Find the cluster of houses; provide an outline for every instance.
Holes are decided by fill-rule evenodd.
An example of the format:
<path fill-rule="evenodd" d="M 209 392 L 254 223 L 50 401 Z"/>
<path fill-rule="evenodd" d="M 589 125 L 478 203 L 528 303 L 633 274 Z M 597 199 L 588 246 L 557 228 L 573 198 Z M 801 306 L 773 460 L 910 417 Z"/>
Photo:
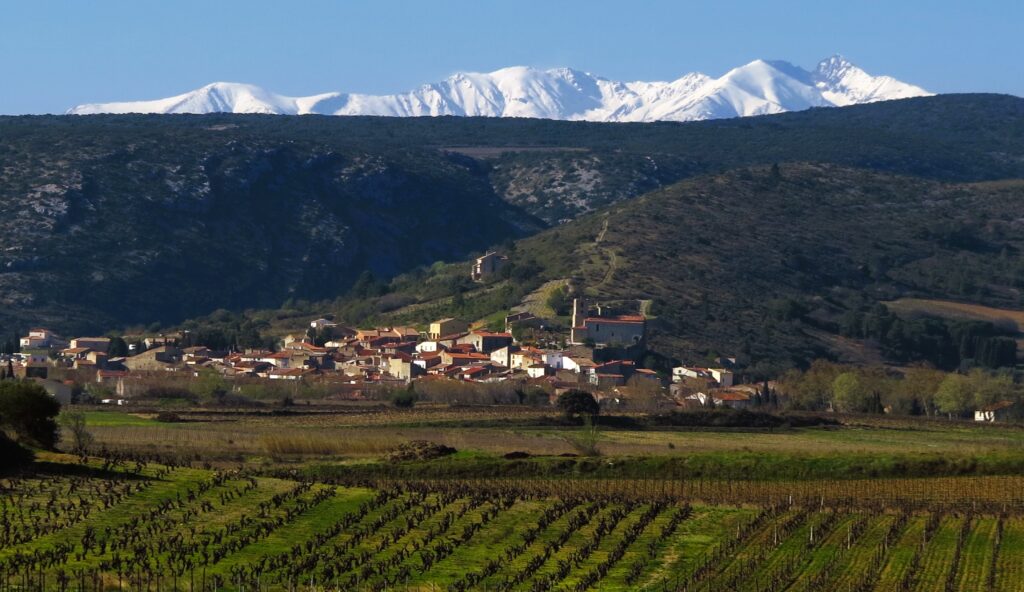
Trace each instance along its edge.
<path fill-rule="evenodd" d="M 61 402 L 69 402 L 77 382 L 54 380 L 50 370 L 57 368 L 80 371 L 117 396 L 102 402 L 121 404 L 134 393 L 133 383 L 169 372 L 198 374 L 205 368 L 222 376 L 280 381 L 330 381 L 340 386 L 405 385 L 414 381 L 447 379 L 475 383 L 522 381 L 546 383 L 555 394 L 576 388 L 592 391 L 599 400 L 624 398 L 641 390 L 668 394 L 668 400 L 684 408 L 726 407 L 740 410 L 768 402 L 764 398 L 775 391 L 773 383 L 741 384 L 735 358 L 717 357 L 713 366 L 674 366 L 667 388 L 658 372 L 637 366 L 636 356 L 609 357 L 608 353 L 641 353 L 646 333 L 645 316 L 614 314 L 575 299 L 569 339 L 562 347 L 542 347 L 517 342 L 511 329 L 519 324 L 529 325 L 536 320 L 529 312 L 507 315 L 504 332 L 475 328 L 461 319 L 446 318 L 430 323 L 426 331 L 406 326 L 352 329 L 325 318 L 313 320 L 305 333 L 285 336 L 277 350 L 218 351 L 204 346 L 179 347 L 183 334 L 153 336 L 122 344 L 118 353 L 108 337 L 78 337 L 67 340 L 45 328 L 32 328 L 20 341 L 23 352 L 0 357 L 0 378 L 13 377 L 35 380 Z M 974 420 L 981 422 L 1005 421 L 1022 415 L 1016 402 L 1001 401 L 975 411 Z"/>
<path fill-rule="evenodd" d="M 763 401 L 761 394 L 766 387 L 770 392 L 774 386 L 773 382 L 766 385 L 750 384 L 738 384 L 735 371 L 736 359 L 720 357 L 715 360 L 719 367 L 680 366 L 672 368 L 672 382 L 669 393 L 685 407 L 727 407 L 735 409 L 745 409 Z"/>
<path fill-rule="evenodd" d="M 125 386 L 135 377 L 167 372 L 198 372 L 208 368 L 223 376 L 279 380 L 328 380 L 350 384 L 407 384 L 416 380 L 449 379 L 470 382 L 489 383 L 513 380 L 546 381 L 556 389 L 585 388 L 597 392 L 623 387 L 635 380 L 662 387 L 662 378 L 654 371 L 640 367 L 629 357 L 595 360 L 595 348 L 622 346 L 612 351 L 636 351 L 643 343 L 647 320 L 641 315 L 623 316 L 606 314 L 599 308 L 593 312 L 580 300 L 574 306 L 572 337 L 568 346 L 548 348 L 517 342 L 510 329 L 518 323 L 529 324 L 534 318 L 526 312 L 508 316 L 504 332 L 473 327 L 462 319 L 446 318 L 430 323 L 426 331 L 404 326 L 352 329 L 325 318 L 313 320 L 305 333 L 284 336 L 276 350 L 219 351 L 203 346 L 179 347 L 181 335 L 149 337 L 132 346 L 127 355 L 113 356 L 109 337 L 82 337 L 66 340 L 46 329 L 33 329 L 20 341 L 24 350 L 49 353 L 23 354 L 14 359 L 16 375 L 46 379 L 48 369 L 56 367 L 94 373 L 96 382 L 110 385 L 120 396 L 132 392 Z M 483 258 L 481 273 L 493 273 L 500 268 L 502 258 Z"/>

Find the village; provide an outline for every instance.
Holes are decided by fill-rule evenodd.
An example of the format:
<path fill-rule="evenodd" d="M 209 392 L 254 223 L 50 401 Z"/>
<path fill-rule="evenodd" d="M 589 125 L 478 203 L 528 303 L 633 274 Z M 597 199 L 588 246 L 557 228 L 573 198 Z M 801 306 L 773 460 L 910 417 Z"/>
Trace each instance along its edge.
<path fill-rule="evenodd" d="M 60 402 L 123 406 L 145 405 L 164 397 L 199 404 L 196 390 L 213 392 L 218 405 L 244 406 L 272 398 L 292 404 L 298 399 L 324 401 L 386 401 L 403 392 L 406 405 L 418 400 L 455 404 L 553 404 L 568 391 L 588 392 L 601 407 L 610 411 L 648 413 L 701 409 L 787 409 L 786 393 L 780 394 L 776 380 L 751 380 L 744 370 L 751 361 L 717 355 L 689 364 L 652 363 L 647 345 L 650 322 L 636 303 L 600 303 L 576 295 L 571 301 L 570 326 L 563 330 L 526 310 L 511 310 L 499 326 L 447 316 L 419 326 L 350 327 L 336 321 L 332 314 L 306 321 L 307 325 L 273 340 L 272 348 L 216 347 L 188 329 L 165 333 L 65 338 L 44 327 L 33 328 L 18 339 L 16 351 L 0 354 L 0 378 L 33 379 Z M 1019 402 L 1001 398 L 973 408 L 975 422 L 1003 422 L 1020 416 Z M 477 258 L 468 275 L 474 282 L 485 282 L 499 273 L 508 259 L 494 251 Z M 214 387 L 197 389 L 197 384 L 213 381 Z M 892 409 L 879 406 L 878 412 L 891 413 Z"/>
<path fill-rule="evenodd" d="M 482 385 L 513 384 L 546 394 L 549 403 L 571 389 L 591 393 L 600 405 L 647 411 L 669 408 L 717 407 L 744 408 L 762 402 L 762 384 L 739 384 L 735 358 L 716 358 L 717 367 L 683 366 L 658 371 L 640 366 L 647 340 L 648 318 L 636 311 L 623 311 L 578 297 L 572 300 L 571 329 L 556 338 L 537 339 L 535 330 L 545 322 L 528 312 L 514 312 L 504 317 L 504 331 L 494 331 L 458 318 L 440 318 L 423 327 L 394 326 L 357 329 L 337 323 L 329 316 L 311 320 L 303 330 L 284 335 L 273 349 L 218 350 L 190 339 L 185 333 L 65 338 L 46 328 L 33 328 L 19 340 L 19 352 L 2 356 L 0 376 L 34 379 L 60 401 L 125 405 L 159 385 L 213 374 L 228 383 L 263 381 L 269 383 L 319 385 L 330 399 L 369 399 L 372 394 L 410 388 L 429 380 L 443 390 L 444 381 Z M 474 281 L 484 280 L 498 271 L 506 259 L 489 252 L 478 259 L 470 272 Z"/>
<path fill-rule="evenodd" d="M 563 348 L 539 347 L 515 340 L 513 327 L 536 321 L 530 314 L 508 315 L 504 333 L 473 327 L 464 320 L 450 317 L 434 321 L 424 330 L 400 326 L 354 329 L 325 318 L 312 319 L 306 332 L 285 335 L 276 351 L 253 349 L 241 351 L 215 350 L 200 344 L 182 348 L 183 333 L 141 337 L 137 342 L 115 337 L 78 337 L 67 339 L 45 328 L 34 328 L 19 340 L 20 352 L 4 356 L 2 373 L 36 380 L 59 399 L 70 402 L 74 383 L 85 384 L 85 391 L 110 394 L 97 402 L 120 405 L 131 404 L 132 397 L 169 373 L 198 376 L 200 372 L 213 372 L 226 379 L 253 379 L 271 381 L 298 381 L 337 385 L 338 393 L 357 398 L 373 386 L 400 388 L 416 382 L 445 380 L 487 384 L 510 382 L 541 386 L 554 397 L 571 389 L 590 391 L 602 404 L 622 403 L 632 396 L 649 401 L 671 401 L 684 406 L 724 405 L 738 408 L 748 406 L 761 385 L 737 385 L 731 368 L 735 360 L 721 359 L 722 368 L 677 366 L 669 377 L 637 364 L 645 342 L 646 320 L 642 315 L 613 314 L 588 308 L 581 298 L 574 301 L 573 327 Z M 127 355 L 118 355 L 116 343 L 127 344 Z"/>

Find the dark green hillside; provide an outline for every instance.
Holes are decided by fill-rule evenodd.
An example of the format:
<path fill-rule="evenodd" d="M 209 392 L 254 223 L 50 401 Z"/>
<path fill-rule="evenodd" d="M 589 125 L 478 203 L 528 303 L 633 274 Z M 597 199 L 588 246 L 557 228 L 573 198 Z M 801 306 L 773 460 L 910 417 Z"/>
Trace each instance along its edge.
<path fill-rule="evenodd" d="M 421 148 L 461 151 L 471 155 L 479 172 L 487 174 L 498 194 L 551 224 L 697 174 L 716 173 L 739 166 L 801 161 L 827 162 L 948 181 L 973 181 L 1024 177 L 1024 99 L 1002 95 L 966 94 L 936 96 L 839 108 L 826 108 L 762 117 L 687 123 L 618 124 L 494 118 L 391 118 L 314 116 L 290 117 L 256 115 L 129 115 L 0 117 L 0 162 L 17 154 L 28 156 L 52 151 L 113 150 L 138 142 L 159 141 L 172 155 L 191 147 L 259 140 L 268 144 L 308 143 L 329 150 L 365 150 L 390 154 Z"/>
<path fill-rule="evenodd" d="M 1024 185 L 1017 183 L 991 186 L 949 185 L 822 165 L 783 165 L 777 178 L 768 167 L 683 182 L 580 221 L 576 239 L 561 229 L 563 245 L 597 234 L 606 221 L 608 225 L 595 255 L 589 248 L 584 257 L 603 261 L 608 265 L 577 265 L 569 272 L 596 294 L 608 298 L 652 298 L 662 332 L 654 341 L 668 352 L 692 356 L 705 351 L 746 352 L 757 358 L 810 359 L 826 348 L 817 331 L 839 332 L 849 311 L 869 310 L 874 302 L 904 295 L 921 295 L 1016 307 L 1022 305 L 1024 232 L 1016 220 L 1024 204 Z M 542 237 L 524 241 L 522 251 L 537 253 L 551 250 Z"/>
<path fill-rule="evenodd" d="M 456 285 L 469 266 L 440 269 L 411 281 L 399 277 L 395 289 L 431 303 L 402 309 L 389 318 L 414 321 L 449 312 L 480 318 L 548 280 L 563 279 L 599 301 L 652 300 L 654 347 L 666 354 L 697 360 L 709 353 L 748 353 L 753 359 L 800 363 L 824 355 L 841 355 L 843 344 L 861 338 L 883 339 L 883 353 L 897 362 L 924 359 L 946 365 L 957 363 L 956 354 L 926 344 L 943 331 L 957 336 L 967 329 L 926 325 L 892 327 L 892 322 L 877 310 L 877 303 L 907 295 L 970 301 L 1011 308 L 1022 306 L 1024 283 L 1024 232 L 1018 219 L 1024 205 L 1024 183 L 945 184 L 830 165 L 796 164 L 742 170 L 692 179 L 620 204 L 518 242 L 511 254 L 514 266 L 529 268 L 532 273 L 464 293 L 454 303 L 441 297 L 446 287 Z M 879 335 L 874 327 L 881 324 L 901 335 Z"/>
<path fill-rule="evenodd" d="M 803 161 L 823 162 L 950 182 L 1024 178 L 1024 99 L 995 95 L 949 95 L 766 117 L 693 123 L 615 124 L 508 119 L 235 116 L 48 116 L 0 117 L 0 332 L 42 323 L 62 331 L 88 331 L 134 323 L 174 322 L 221 308 L 277 307 L 289 299 L 315 300 L 342 296 L 364 270 L 384 279 L 439 260 L 460 261 L 474 252 L 555 224 L 686 179 L 743 167 Z M 745 232 L 736 245 L 750 245 L 785 259 L 812 243 L 791 246 L 751 241 L 749 232 L 771 235 L 763 226 L 737 228 L 710 211 L 705 216 L 708 244 Z M 967 244 L 954 227 L 924 234 L 914 246 Z M 499 291 L 483 309 L 516 300 L 522 289 Z M 746 204 L 730 214 L 743 220 L 771 220 Z M 856 198 L 865 209 L 886 194 L 869 187 Z M 794 194 L 791 211 L 818 197 L 810 191 Z M 986 229 L 985 211 L 974 211 L 967 224 Z M 889 246 L 878 255 L 902 261 L 900 246 Z M 951 287 L 930 286 L 928 294 L 956 296 Z M 363 311 L 390 310 L 408 299 L 393 299 L 384 307 L 363 307 Z M 920 280 L 898 279 L 918 291 Z M 538 277 L 522 266 L 522 277 Z"/>
<path fill-rule="evenodd" d="M 262 141 L 220 141 L 212 130 L 206 142 L 143 135 L 127 144 L 110 145 L 107 137 L 88 143 L 5 151 L 0 193 L 0 328 L 46 323 L 62 331 L 92 331 L 128 323 L 174 322 L 219 308 L 276 307 L 289 298 L 325 298 L 344 293 L 365 270 L 383 278 L 440 259 L 461 259 L 469 252 L 541 227 L 540 223 L 510 207 L 494 195 L 485 177 L 437 152 L 330 150 L 320 146 Z"/>

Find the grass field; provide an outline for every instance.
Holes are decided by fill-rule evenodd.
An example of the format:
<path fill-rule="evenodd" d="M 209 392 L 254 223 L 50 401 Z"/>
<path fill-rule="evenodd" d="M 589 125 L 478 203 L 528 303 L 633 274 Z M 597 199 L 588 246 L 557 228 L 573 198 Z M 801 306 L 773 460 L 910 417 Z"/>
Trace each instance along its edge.
<path fill-rule="evenodd" d="M 105 450 L 199 460 L 221 467 L 294 465 L 315 462 L 372 464 L 399 444 L 413 440 L 429 440 L 456 448 L 461 454 L 452 460 L 458 473 L 473 470 L 505 473 L 512 470 L 502 456 L 513 452 L 531 455 L 524 467 L 540 475 L 567 465 L 566 455 L 581 454 L 575 441 L 582 427 L 556 424 L 550 411 L 477 408 L 418 408 L 409 411 L 371 408 L 352 411 L 275 416 L 228 413 L 181 414 L 188 420 L 180 423 L 156 423 L 151 414 L 114 411 L 88 411 L 87 420 L 97 446 Z M 597 466 L 606 477 L 656 475 L 690 478 L 711 475 L 733 478 L 790 479 L 831 477 L 840 478 L 945 475 L 1003 475 L 1024 473 L 1024 429 L 1015 426 L 977 425 L 971 422 L 854 418 L 838 426 L 767 429 L 706 429 L 659 427 L 600 427 L 597 444 L 602 462 Z M 581 460 L 579 470 L 594 472 Z"/>
<path fill-rule="evenodd" d="M 372 489 L 126 461 L 115 463 L 45 454 L 36 474 L 1 480 L 0 589 L 7 590 L 501 590 L 524 591 L 644 590 L 737 591 L 914 590 L 1021 590 L 1024 583 L 1024 519 L 1016 513 L 950 512 L 893 508 L 883 511 L 819 503 L 713 505 L 661 495 L 629 495 L 610 489 L 564 490 L 560 495 L 533 493 L 510 486 L 473 489 L 454 482 L 427 487 L 411 484 Z"/>
<path fill-rule="evenodd" d="M 951 301 L 928 299 L 903 298 L 898 300 L 885 302 L 885 305 L 897 314 L 912 315 L 925 315 L 953 319 L 986 321 L 1019 332 L 1024 325 L 1024 311 L 1012 309 L 997 308 L 974 304 Z"/>

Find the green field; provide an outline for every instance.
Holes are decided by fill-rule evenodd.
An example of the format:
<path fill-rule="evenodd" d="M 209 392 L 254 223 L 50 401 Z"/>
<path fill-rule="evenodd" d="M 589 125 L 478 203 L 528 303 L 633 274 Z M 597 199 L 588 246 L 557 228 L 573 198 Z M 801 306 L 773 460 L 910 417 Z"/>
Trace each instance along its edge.
<path fill-rule="evenodd" d="M 99 448 L 110 451 L 211 462 L 215 467 L 300 465 L 360 465 L 367 471 L 392 469 L 380 464 L 381 457 L 403 441 L 428 440 L 456 448 L 460 454 L 424 468 L 432 477 L 446 474 L 540 476 L 584 473 L 605 477 L 703 477 L 778 479 L 1002 475 L 1024 474 L 1024 429 L 1017 427 L 922 419 L 852 418 L 836 426 L 766 429 L 713 429 L 618 425 L 599 426 L 597 447 L 601 457 L 569 459 L 564 455 L 581 454 L 573 442 L 584 427 L 558 423 L 559 418 L 549 410 L 516 408 L 423 406 L 408 410 L 368 406 L 351 409 L 279 416 L 225 412 L 181 413 L 181 423 L 161 423 L 154 420 L 155 414 L 105 410 L 87 412 L 87 422 Z M 530 455 L 513 466 L 501 457 L 513 452 Z"/>
<path fill-rule="evenodd" d="M 1 480 L 0 514 L 5 517 L 0 539 L 0 588 L 7 590 L 299 590 L 698 590 L 702 591 L 835 590 L 1019 590 L 1024 584 L 1024 520 L 1014 505 L 1009 512 L 983 513 L 857 505 L 824 498 L 818 503 L 713 504 L 648 484 L 623 490 L 597 481 L 556 486 L 546 492 L 509 480 L 478 487 L 454 480 L 430 484 L 405 482 L 370 488 L 254 476 L 243 472 L 166 466 L 134 461 L 82 461 L 59 455 L 44 455 L 33 474 Z"/>

